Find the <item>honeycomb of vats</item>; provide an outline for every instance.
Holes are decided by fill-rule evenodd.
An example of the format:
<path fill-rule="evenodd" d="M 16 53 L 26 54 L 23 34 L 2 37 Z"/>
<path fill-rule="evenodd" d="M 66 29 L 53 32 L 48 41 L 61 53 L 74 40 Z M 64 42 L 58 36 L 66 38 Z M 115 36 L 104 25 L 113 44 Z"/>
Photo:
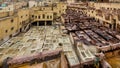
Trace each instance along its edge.
<path fill-rule="evenodd" d="M 0 57 L 1 57 L 3 58 L 0 58 L 1 62 L 6 58 L 8 57 L 23 56 L 28 56 L 35 53 L 39 53 L 45 51 L 49 51 L 58 49 L 62 48 L 65 53 L 65 56 L 66 54 L 68 61 L 69 59 L 69 64 L 70 62 L 71 66 L 75 64 L 75 65 L 78 64 L 79 64 L 78 58 L 77 57 L 72 47 L 72 45 L 68 35 L 65 35 L 61 34 L 61 30 L 57 25 L 57 28 L 52 26 L 42 26 L 38 27 L 34 27 L 32 28 L 22 36 L 20 37 L 14 37 L 2 45 L 1 44 L 0 53 Z M 73 56 L 71 55 L 68 54 L 73 54 Z M 73 61 L 76 63 L 71 62 Z M 69 49 L 67 48 L 68 46 L 69 48 Z M 8 48 L 7 50 L 5 49 Z M 4 53 L 6 54 L 3 54 Z"/>

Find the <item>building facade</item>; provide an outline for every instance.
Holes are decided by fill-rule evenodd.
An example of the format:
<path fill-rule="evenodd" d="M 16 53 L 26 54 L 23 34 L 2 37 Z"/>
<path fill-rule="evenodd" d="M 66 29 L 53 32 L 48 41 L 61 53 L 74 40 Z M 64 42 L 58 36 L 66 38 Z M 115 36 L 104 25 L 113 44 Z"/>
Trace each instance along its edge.
<path fill-rule="evenodd" d="M 67 8 L 65 3 L 56 3 L 55 6 L 51 5 L 47 6 L 40 6 L 42 7 L 38 6 L 29 8 L 18 8 L 17 10 L 5 11 L 6 12 L 1 11 L 0 14 L 1 14 L 0 17 L 0 41 L 2 42 L 7 40 L 13 36 L 17 35 L 20 32 L 25 32 L 29 29 L 31 24 L 36 25 L 52 25 L 55 18 L 59 17 L 60 15 L 65 13 L 66 8 Z M 15 5 L 14 7 L 16 7 Z"/>

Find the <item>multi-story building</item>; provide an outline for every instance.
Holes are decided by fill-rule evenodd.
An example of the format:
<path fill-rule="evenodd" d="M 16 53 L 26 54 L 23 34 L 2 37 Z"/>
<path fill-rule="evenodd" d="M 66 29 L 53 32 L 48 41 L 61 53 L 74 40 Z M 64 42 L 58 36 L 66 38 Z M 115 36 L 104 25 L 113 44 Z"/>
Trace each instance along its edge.
<path fill-rule="evenodd" d="M 1 28 L 0 39 L 1 41 L 5 41 L 12 37 L 13 36 L 14 36 L 20 32 L 24 32 L 29 28 L 31 23 L 35 25 L 51 25 L 53 22 L 55 17 L 59 17 L 61 14 L 65 13 L 66 8 L 67 8 L 65 3 L 56 3 L 55 6 L 52 5 L 40 7 L 39 6 L 37 7 L 29 8 L 19 7 L 21 5 L 18 5 L 18 7 L 16 5 L 12 5 L 14 6 L 9 8 L 13 10 L 10 10 L 5 12 L 1 11 L 0 16 L 1 17 L 0 22 L 0 30 Z M 8 26 L 6 29 L 6 25 Z"/>
<path fill-rule="evenodd" d="M 102 24 L 107 27 L 113 30 L 115 30 L 119 31 L 120 25 L 119 27 L 120 22 L 119 18 L 120 16 L 119 15 L 119 11 L 120 7 L 119 6 L 120 4 L 118 3 L 101 3 L 97 2 L 99 3 L 94 2 L 90 2 L 88 3 L 84 4 L 86 3 L 82 4 L 81 3 L 81 7 L 80 4 L 75 3 L 77 4 L 73 4 L 70 6 L 74 7 L 72 8 L 78 10 L 78 8 L 84 8 L 83 11 L 83 12 L 87 14 L 88 16 L 93 17 L 97 20 Z"/>
<path fill-rule="evenodd" d="M 76 0 L 79 1 L 88 2 L 89 1 L 100 2 L 120 2 L 120 0 Z"/>
<path fill-rule="evenodd" d="M 59 2 L 59 0 L 29 0 L 25 0 L 30 2 L 27 2 L 23 1 L 19 2 L 20 0 L 11 0 L 15 2 L 13 3 L 6 3 L 2 5 L 0 12 L 0 67 L 3 66 L 3 67 L 9 65 L 10 68 L 20 68 L 27 68 L 33 67 L 38 68 L 38 67 L 45 68 L 69 68 L 67 67 L 74 68 L 87 68 L 88 66 L 92 68 L 96 68 L 94 64 L 98 64 L 100 60 L 102 64 L 104 64 L 104 54 L 105 54 L 110 51 L 110 52 L 120 48 L 120 32 L 120 13 L 120 4 L 118 3 L 111 3 L 114 2 L 119 2 L 116 0 L 64 0 L 60 0 L 64 2 Z M 111 68 L 111 67 L 107 62 L 106 65 L 101 66 L 108 66 L 104 68 Z M 119 51 L 116 51 L 115 55 L 119 53 Z M 99 54 L 97 53 L 102 52 L 104 53 Z M 97 59 L 99 59 L 95 62 L 93 61 Z M 85 1 L 85 3 L 84 3 L 80 1 Z M 119 64 L 115 65 L 119 67 Z M 115 52 L 112 52 L 112 56 L 113 54 Z M 96 67 L 98 66 L 100 65 L 96 65 Z M 92 2 L 95 1 L 97 2 Z M 74 3 L 77 2 L 79 3 Z"/>
<path fill-rule="evenodd" d="M 119 21 L 120 23 L 119 16 L 119 11 L 120 7 L 119 6 L 120 4 L 118 3 L 89 3 L 89 6 L 94 8 L 87 8 L 89 9 L 85 10 L 86 14 L 92 17 L 96 17 L 94 18 L 97 19 L 103 24 L 107 27 L 108 27 L 114 30 L 118 30 L 119 32 L 119 26 L 120 28 L 119 23 L 120 25 Z"/>

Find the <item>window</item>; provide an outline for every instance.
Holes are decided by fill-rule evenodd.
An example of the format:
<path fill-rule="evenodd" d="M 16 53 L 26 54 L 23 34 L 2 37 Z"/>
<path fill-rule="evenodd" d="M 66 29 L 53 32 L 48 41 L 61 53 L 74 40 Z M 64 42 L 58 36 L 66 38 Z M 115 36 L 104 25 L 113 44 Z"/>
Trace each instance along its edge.
<path fill-rule="evenodd" d="M 58 13 L 54 13 L 55 17 L 57 14 Z"/>
<path fill-rule="evenodd" d="M 49 17 L 52 19 L 52 16 Z"/>
<path fill-rule="evenodd" d="M 23 16 L 20 17 L 23 18 Z"/>
<path fill-rule="evenodd" d="M 93 14 L 93 11 L 92 12 Z"/>
<path fill-rule="evenodd" d="M 14 27 L 12 27 L 11 30 L 14 30 Z"/>
<path fill-rule="evenodd" d="M 26 16 L 28 16 L 27 13 Z"/>
<path fill-rule="evenodd" d="M 45 18 L 45 14 L 43 14 L 43 20 Z"/>
<path fill-rule="evenodd" d="M 12 22 L 15 20 L 11 19 L 11 23 Z"/>
<path fill-rule="evenodd" d="M 49 16 L 47 16 L 47 19 L 49 19 Z"/>
<path fill-rule="evenodd" d="M 116 8 L 113 9 L 116 10 Z"/>
<path fill-rule="evenodd" d="M 39 18 L 40 20 L 40 15 Z"/>
<path fill-rule="evenodd" d="M 12 33 L 9 37 L 11 38 L 12 37 Z"/>
<path fill-rule="evenodd" d="M 5 30 L 6 34 L 8 31 L 9 30 Z"/>
<path fill-rule="evenodd" d="M 37 18 L 37 16 L 34 17 Z"/>
<path fill-rule="evenodd" d="M 34 18 L 34 15 L 32 15 L 32 18 Z"/>

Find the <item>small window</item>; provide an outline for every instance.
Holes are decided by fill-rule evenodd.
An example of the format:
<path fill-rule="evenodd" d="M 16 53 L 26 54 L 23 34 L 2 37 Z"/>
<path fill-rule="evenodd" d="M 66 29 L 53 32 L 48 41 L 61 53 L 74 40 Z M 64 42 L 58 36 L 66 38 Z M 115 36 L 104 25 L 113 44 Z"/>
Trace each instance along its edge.
<path fill-rule="evenodd" d="M 37 16 L 34 17 L 37 18 Z"/>
<path fill-rule="evenodd" d="M 11 23 L 12 22 L 15 20 L 11 19 Z"/>
<path fill-rule="evenodd" d="M 34 18 L 34 15 L 32 15 L 32 18 Z"/>
<path fill-rule="evenodd" d="M 12 27 L 11 30 L 14 30 L 14 27 Z"/>
<path fill-rule="evenodd" d="M 39 18 L 40 20 L 40 15 Z"/>
<path fill-rule="evenodd" d="M 26 16 L 28 16 L 27 13 Z"/>
<path fill-rule="evenodd" d="M 12 33 L 9 37 L 11 38 L 12 37 Z"/>
<path fill-rule="evenodd" d="M 20 17 L 23 18 L 23 16 Z"/>
<path fill-rule="evenodd" d="M 47 16 L 47 19 L 49 19 L 49 16 Z"/>
<path fill-rule="evenodd" d="M 52 16 L 49 17 L 52 19 Z"/>
<path fill-rule="evenodd" d="M 92 12 L 93 14 L 93 11 Z"/>
<path fill-rule="evenodd" d="M 43 20 L 45 18 L 45 14 L 43 14 Z"/>
<path fill-rule="evenodd" d="M 5 30 L 6 34 L 8 31 L 9 30 Z"/>

